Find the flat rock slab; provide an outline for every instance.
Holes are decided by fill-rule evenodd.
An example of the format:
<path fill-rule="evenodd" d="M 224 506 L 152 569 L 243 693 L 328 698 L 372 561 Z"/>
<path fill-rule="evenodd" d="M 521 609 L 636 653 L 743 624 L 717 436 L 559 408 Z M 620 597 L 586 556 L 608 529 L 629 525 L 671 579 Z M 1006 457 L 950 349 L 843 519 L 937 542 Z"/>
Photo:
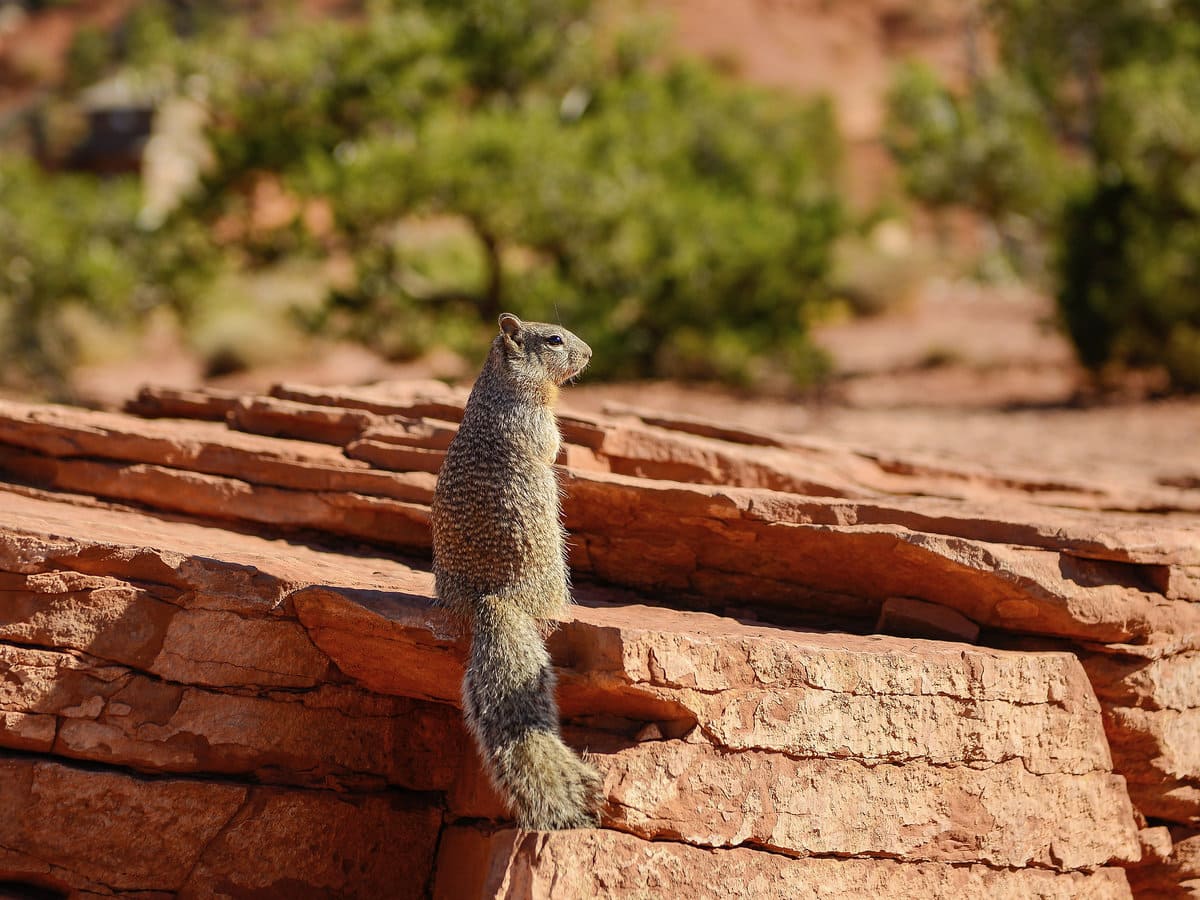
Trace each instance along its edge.
<path fill-rule="evenodd" d="M 841 523 L 814 514 L 810 499 L 728 488 L 707 488 L 575 472 L 567 479 L 566 521 L 577 549 L 571 560 L 577 568 L 602 579 L 640 589 L 844 615 L 873 617 L 889 597 L 911 597 L 954 609 L 975 623 L 1013 632 L 1061 636 L 1101 642 L 1156 643 L 1174 650 L 1191 649 L 1200 642 L 1200 604 L 1174 601 L 1159 592 L 1141 566 L 1081 557 L 1065 552 L 919 530 L 902 524 L 861 521 L 851 514 Z"/>
<path fill-rule="evenodd" d="M 1192 577 L 1200 551 L 1188 530 L 1132 517 L 1049 514 L 1042 508 L 969 505 L 936 498 L 842 499 L 573 471 L 565 480 L 565 509 L 572 538 L 572 565 L 580 571 L 622 586 L 674 595 L 680 602 L 754 605 L 872 622 L 887 601 L 908 598 L 947 608 L 963 618 L 968 629 L 980 626 L 1114 644 L 1153 645 L 1168 653 L 1200 647 L 1200 581 Z M 105 413 L 0 403 L 0 468 L 41 485 L 261 528 L 323 533 L 428 552 L 428 505 L 440 450 L 357 441 L 355 454 L 367 446 L 412 457 L 403 473 L 375 469 L 334 446 L 237 432 L 208 421 L 166 422 Z M 335 407 L 314 406 L 324 416 L 337 412 Z M 264 403 L 298 405 L 269 397 Z M 444 429 L 431 443 L 444 445 Z"/>
<path fill-rule="evenodd" d="M 995 867 L 1089 869 L 1115 861 L 1134 862 L 1139 856 L 1130 802 L 1121 778 L 1098 772 L 1087 775 L 1031 775 L 1018 760 L 984 767 L 919 763 L 870 765 L 850 759 L 794 759 L 757 751 L 725 755 L 704 744 L 670 741 L 641 744 L 612 754 L 597 753 L 597 762 L 606 772 L 606 791 L 618 808 L 611 824 L 649 839 L 672 837 L 695 846 L 725 847 L 754 846 L 794 855 L 859 855 L 918 861 L 982 862 Z"/>
<path fill-rule="evenodd" d="M 74 653 L 39 650 L 0 644 L 0 710 L 18 715 L 12 726 L 18 738 L 10 743 L 6 731 L 0 731 L 0 743 L 22 750 L 33 726 L 28 717 L 46 718 L 55 723 L 52 745 L 33 749 L 53 750 L 57 755 L 153 772 L 250 775 L 265 781 L 315 786 L 391 785 L 420 791 L 448 789 L 458 777 L 466 743 L 458 715 L 445 707 L 399 697 L 382 697 L 329 684 L 309 691 L 215 691 L 153 678 Z"/>
<path fill-rule="evenodd" d="M 1090 873 L 1058 873 L 1038 869 L 1013 870 L 974 865 L 898 862 L 890 860 L 816 858 L 795 859 L 747 849 L 705 850 L 672 841 L 647 841 L 611 831 L 586 830 L 543 834 L 504 830 L 490 833 L 472 828 L 448 828 L 440 846 L 434 900 L 591 900 L 595 898 L 636 898 L 640 900 L 672 896 L 711 900 L 739 897 L 784 900 L 799 898 L 885 897 L 915 899 L 976 897 L 1057 900 L 1127 898 L 1131 895 L 1124 871 L 1106 867 Z"/>
<path fill-rule="evenodd" d="M 441 811 L 400 797 L 343 795 L 330 791 L 290 791 L 271 787 L 193 780 L 139 778 L 118 772 L 83 770 L 55 761 L 0 757 L 0 800 L 6 810 L 23 812 L 0 818 L 0 877 L 59 890 L 125 894 L 151 892 L 197 898 L 218 895 L 390 897 L 423 897 L 431 871 Z"/>
<path fill-rule="evenodd" d="M 309 490 L 332 489 L 340 481 L 342 489 L 388 494 L 389 477 L 341 451 L 361 440 L 380 452 L 387 443 L 438 452 L 446 448 L 456 426 L 453 422 L 393 415 L 362 418 L 353 408 L 333 405 L 338 394 L 316 393 L 322 406 L 268 397 L 243 397 L 229 407 L 237 413 L 269 408 L 281 425 L 273 430 L 243 428 L 237 414 L 220 424 L 202 420 L 157 421 L 74 408 L 0 401 L 0 443 L 58 458 L 87 457 L 160 465 Z M 819 524 L 891 524 L 953 536 L 1063 550 L 1084 556 L 1149 563 L 1180 562 L 1200 567 L 1200 552 L 1186 521 L 1174 525 L 1169 518 L 1108 512 L 1104 515 L 1067 509 L 1049 510 L 1027 498 L 991 499 L 985 502 L 934 496 L 912 496 L 923 491 L 873 492 L 853 498 L 809 485 L 719 477 L 691 481 L 682 470 L 673 477 L 607 465 L 606 471 L 639 479 L 762 490 L 757 509 L 775 520 Z M 592 460 L 608 460 L 604 448 L 616 434 L 626 435 L 629 426 L 603 421 L 561 417 L 566 442 L 590 451 Z M 650 432 L 637 434 L 648 459 L 674 459 L 680 449 L 677 437 Z M 341 435 L 309 435 L 306 430 L 312 419 L 341 415 L 358 424 Z M 707 452 L 741 453 L 745 449 L 716 440 L 698 445 Z M 392 405 L 385 408 L 406 413 L 425 412 L 425 406 Z M 413 475 L 428 468 L 423 456 Z M 221 394 L 222 409 L 231 402 Z M 290 470 L 280 462 L 296 463 Z M 403 464 L 384 467 L 407 469 Z"/>

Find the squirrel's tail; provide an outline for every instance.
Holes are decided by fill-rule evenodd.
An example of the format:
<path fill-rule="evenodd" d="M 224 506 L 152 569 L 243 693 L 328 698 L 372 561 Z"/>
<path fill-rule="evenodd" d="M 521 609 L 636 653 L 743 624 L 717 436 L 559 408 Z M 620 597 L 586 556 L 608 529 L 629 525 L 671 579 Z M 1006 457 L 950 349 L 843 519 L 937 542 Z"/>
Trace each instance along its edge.
<path fill-rule="evenodd" d="M 463 683 L 464 718 L 474 736 L 492 780 L 506 800 L 520 826 L 534 831 L 597 826 L 601 784 L 600 775 L 563 743 L 560 735 L 554 673 L 536 620 L 507 599 L 486 596 L 477 603 L 469 665 Z"/>

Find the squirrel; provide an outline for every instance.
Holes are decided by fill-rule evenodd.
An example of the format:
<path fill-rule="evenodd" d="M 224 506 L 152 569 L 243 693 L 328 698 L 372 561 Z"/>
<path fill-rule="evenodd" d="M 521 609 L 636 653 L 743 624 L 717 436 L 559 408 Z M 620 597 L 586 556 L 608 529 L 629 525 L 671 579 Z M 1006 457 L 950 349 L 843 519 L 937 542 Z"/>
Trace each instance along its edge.
<path fill-rule="evenodd" d="M 562 742 L 553 671 L 544 640 L 554 626 L 549 620 L 571 602 L 558 481 L 553 466 L 562 443 L 553 409 L 560 385 L 582 372 L 593 354 L 586 342 L 560 326 L 528 322 L 506 312 L 499 317 L 500 331 L 468 399 L 459 430 L 450 445 L 436 484 L 431 515 L 436 601 L 460 622 L 471 621 L 473 636 L 462 692 L 464 718 L 492 780 L 522 828 L 551 830 L 599 825 L 600 774 Z"/>

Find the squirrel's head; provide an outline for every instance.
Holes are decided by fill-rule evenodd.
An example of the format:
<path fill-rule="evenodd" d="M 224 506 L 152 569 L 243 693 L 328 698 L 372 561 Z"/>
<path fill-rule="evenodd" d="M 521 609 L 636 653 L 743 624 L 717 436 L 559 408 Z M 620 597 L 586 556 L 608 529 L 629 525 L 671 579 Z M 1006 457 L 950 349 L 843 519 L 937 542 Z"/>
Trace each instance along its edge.
<path fill-rule="evenodd" d="M 592 358 L 591 348 L 576 335 L 560 326 L 545 323 L 523 322 L 514 315 L 504 312 L 499 319 L 500 333 L 492 344 L 500 353 L 512 375 L 522 381 L 535 385 L 553 384 L 560 385 L 581 372 Z"/>

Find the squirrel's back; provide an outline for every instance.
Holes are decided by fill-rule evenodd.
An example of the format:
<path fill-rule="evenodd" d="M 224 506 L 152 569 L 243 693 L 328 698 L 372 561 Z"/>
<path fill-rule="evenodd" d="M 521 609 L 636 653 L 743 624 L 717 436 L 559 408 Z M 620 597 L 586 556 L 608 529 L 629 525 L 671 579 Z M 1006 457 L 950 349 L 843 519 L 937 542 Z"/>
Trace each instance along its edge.
<path fill-rule="evenodd" d="M 553 595 L 560 603 L 566 595 L 566 572 L 563 560 L 564 539 L 560 522 L 559 491 L 553 465 L 561 442 L 552 406 L 553 396 L 540 382 L 520 377 L 525 369 L 536 369 L 525 356 L 513 358 L 503 335 L 497 338 L 469 399 L 459 431 L 448 450 L 435 489 L 433 519 L 437 589 L 441 604 L 461 612 L 480 596 L 494 592 L 522 596 L 533 593 Z"/>
<path fill-rule="evenodd" d="M 463 712 L 493 780 L 523 826 L 537 830 L 595 825 L 600 776 L 560 740 L 553 670 L 542 637 L 544 620 L 556 614 L 570 599 L 557 479 L 553 467 L 561 441 L 553 411 L 559 385 L 580 372 L 591 358 L 590 347 L 560 326 L 523 322 L 506 313 L 500 320 L 501 328 L 468 401 L 459 431 L 449 447 L 436 487 L 432 511 L 435 585 L 439 603 L 473 624 L 472 650 L 463 686 Z"/>

